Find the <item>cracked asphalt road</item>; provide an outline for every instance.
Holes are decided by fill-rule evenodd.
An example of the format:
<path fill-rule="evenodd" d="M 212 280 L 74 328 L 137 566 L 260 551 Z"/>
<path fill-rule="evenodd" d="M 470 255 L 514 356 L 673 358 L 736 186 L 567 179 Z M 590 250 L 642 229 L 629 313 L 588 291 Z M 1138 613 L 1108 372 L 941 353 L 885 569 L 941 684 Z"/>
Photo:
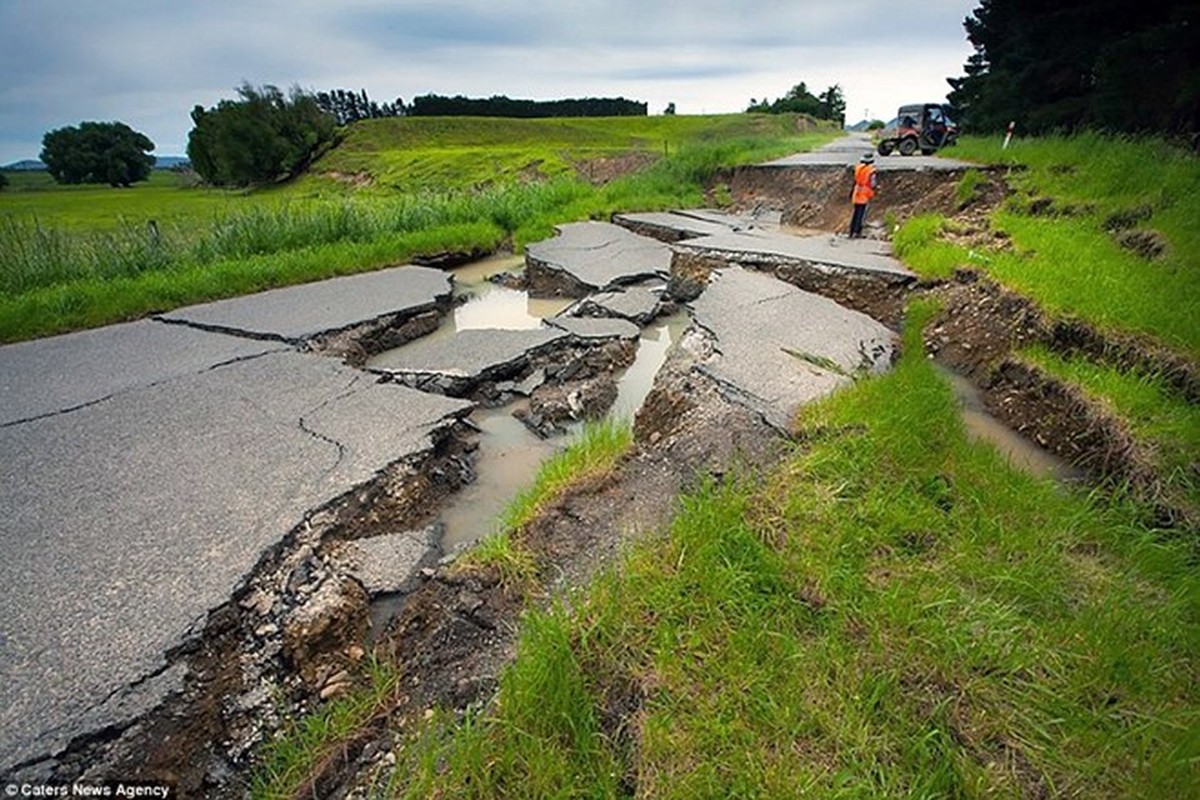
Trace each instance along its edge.
<path fill-rule="evenodd" d="M 168 655 L 202 630 L 209 612 L 228 601 L 264 555 L 312 512 L 368 480 L 391 463 L 429 450 L 434 432 L 470 410 L 470 403 L 382 383 L 329 357 L 297 352 L 284 345 L 147 321 L 0 348 L 0 564 L 0 774 L 38 775 L 73 738 L 125 725 L 179 687 L 184 671 Z M 359 305 L 312 305 L 320 324 L 305 323 L 306 302 L 346 287 L 315 285 L 291 294 L 291 330 L 315 330 L 367 320 L 371 315 L 427 305 L 449 285 L 444 276 L 388 296 L 375 290 Z M 252 297 L 239 300 L 237 312 L 246 313 Z"/>

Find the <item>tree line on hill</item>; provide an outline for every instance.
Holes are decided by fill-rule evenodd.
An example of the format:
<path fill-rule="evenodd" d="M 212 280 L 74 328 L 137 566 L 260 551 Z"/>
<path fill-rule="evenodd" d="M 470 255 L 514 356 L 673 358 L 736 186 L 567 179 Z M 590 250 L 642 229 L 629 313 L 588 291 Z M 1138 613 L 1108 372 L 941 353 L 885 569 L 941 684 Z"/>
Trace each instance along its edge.
<path fill-rule="evenodd" d="M 210 109 L 197 104 L 191 112 L 193 127 L 188 136 L 187 155 L 195 172 L 209 184 L 242 186 L 267 183 L 294 176 L 337 141 L 339 127 L 367 119 L 406 115 L 421 116 L 486 116 L 509 117 L 614 116 L 647 115 L 647 105 L 622 98 L 595 98 L 536 101 L 497 96 L 481 99 L 424 94 L 406 106 L 401 98 L 381 104 L 371 100 L 365 89 L 357 92 L 340 89 L 311 93 L 295 87 L 286 93 L 271 85 L 255 87 L 246 82 L 237 89 L 237 99 L 224 99 Z M 45 133 L 41 158 L 59 183 L 109 183 L 114 186 L 127 186 L 147 178 L 154 164 L 152 141 L 122 123 L 87 122 Z"/>
<path fill-rule="evenodd" d="M 1162 0 L 1152 3 L 1133 3 L 1128 0 L 982 0 L 963 24 L 975 51 L 964 67 L 965 75 L 948 79 L 952 89 L 948 99 L 967 129 L 982 132 L 1003 130 L 1011 120 L 1026 132 L 1072 131 L 1087 128 L 1116 132 L 1195 133 L 1200 129 L 1200 4 L 1193 0 Z"/>
<path fill-rule="evenodd" d="M 434 94 L 427 94 L 414 98 L 407 110 L 409 116 L 482 116 L 519 118 L 646 116 L 648 112 L 648 103 L 634 101 L 623 98 L 589 98 L 542 101 L 514 99 L 500 94 L 489 98 L 470 98 L 459 95 L 451 97 Z"/>
<path fill-rule="evenodd" d="M 816 119 L 835 121 L 840 127 L 844 122 L 846 105 L 840 85 L 835 84 L 819 95 L 813 95 L 803 81 L 790 89 L 784 96 L 773 101 L 751 99 L 746 113 L 794 113 L 805 114 Z"/>

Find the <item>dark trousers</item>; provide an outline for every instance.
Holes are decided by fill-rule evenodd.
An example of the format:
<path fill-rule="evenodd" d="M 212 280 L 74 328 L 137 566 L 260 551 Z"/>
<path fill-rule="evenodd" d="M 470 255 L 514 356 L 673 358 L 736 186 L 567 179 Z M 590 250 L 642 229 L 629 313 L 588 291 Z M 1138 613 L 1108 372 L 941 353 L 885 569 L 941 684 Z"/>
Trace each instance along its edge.
<path fill-rule="evenodd" d="M 867 208 L 867 203 L 861 204 L 854 204 L 850 227 L 850 236 L 853 237 L 861 236 L 864 221 Z"/>

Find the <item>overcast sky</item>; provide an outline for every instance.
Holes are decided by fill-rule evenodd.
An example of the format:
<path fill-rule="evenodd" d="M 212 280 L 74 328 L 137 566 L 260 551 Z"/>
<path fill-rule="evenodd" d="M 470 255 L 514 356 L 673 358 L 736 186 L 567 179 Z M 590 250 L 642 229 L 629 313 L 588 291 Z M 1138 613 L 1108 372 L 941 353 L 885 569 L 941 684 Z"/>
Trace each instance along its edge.
<path fill-rule="evenodd" d="M 844 89 L 848 122 L 869 116 L 889 119 L 900 103 L 944 99 L 947 77 L 959 75 L 971 49 L 961 24 L 979 0 L 919 0 L 907 4 L 869 0 L 440 0 L 0 0 L 0 164 L 38 156 L 44 132 L 86 120 L 119 120 L 151 137 L 160 156 L 184 154 L 193 105 L 213 106 L 243 82 L 312 89 L 363 88 L 378 102 L 428 93 L 544 99 L 613 95 L 646 102 L 654 115 L 674 101 L 679 114 L 739 112 L 754 98 L 777 98 L 802 79 L 815 95 L 836 82 Z"/>

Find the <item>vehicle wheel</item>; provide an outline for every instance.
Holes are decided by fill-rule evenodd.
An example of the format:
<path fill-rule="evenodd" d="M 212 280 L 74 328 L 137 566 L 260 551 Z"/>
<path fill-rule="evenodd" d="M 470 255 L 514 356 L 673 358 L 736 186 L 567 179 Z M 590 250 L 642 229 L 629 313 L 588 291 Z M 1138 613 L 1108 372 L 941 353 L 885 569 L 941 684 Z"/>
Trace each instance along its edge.
<path fill-rule="evenodd" d="M 930 156 L 932 155 L 937 151 L 933 148 L 921 148 L 921 154 L 925 156 Z"/>
<path fill-rule="evenodd" d="M 917 151 L 918 147 L 917 141 L 913 138 L 905 138 L 899 142 L 898 149 L 899 153 L 904 156 L 911 156 Z"/>
<path fill-rule="evenodd" d="M 894 142 L 891 140 L 882 140 L 877 147 L 878 153 L 882 156 L 888 156 L 893 152 L 894 146 Z"/>

